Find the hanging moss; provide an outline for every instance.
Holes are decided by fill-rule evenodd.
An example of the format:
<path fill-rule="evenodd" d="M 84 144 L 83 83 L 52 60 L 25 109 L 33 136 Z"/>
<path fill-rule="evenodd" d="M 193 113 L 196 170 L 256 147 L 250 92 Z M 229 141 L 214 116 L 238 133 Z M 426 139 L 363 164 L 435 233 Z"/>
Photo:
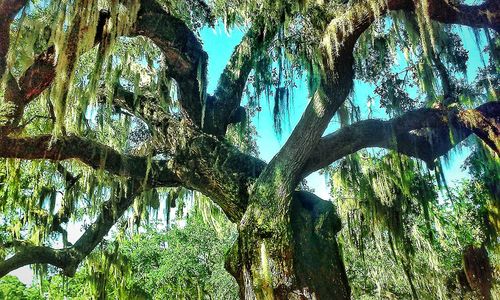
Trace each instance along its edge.
<path fill-rule="evenodd" d="M 479 215 L 476 220 L 456 212 L 457 208 L 464 203 L 450 205 L 436 202 L 437 194 L 432 185 L 434 181 L 429 172 L 411 160 L 389 154 L 381 158 L 374 158 L 364 153 L 351 156 L 338 164 L 331 172 L 332 186 L 332 195 L 337 204 L 338 211 L 346 226 L 341 235 L 347 260 L 348 273 L 355 293 L 378 295 L 383 291 L 394 292 L 402 297 L 439 297 L 448 298 L 453 294 L 460 291 L 451 290 L 448 271 L 460 267 L 460 255 L 465 242 L 452 233 L 470 222 L 477 228 L 481 224 L 476 222 L 483 218 Z M 471 239 L 480 242 L 482 238 L 480 233 L 469 233 Z M 368 274 L 349 273 L 351 267 L 353 272 L 360 269 L 367 270 Z M 465 208 L 467 214 L 475 214 L 476 207 Z M 387 253 L 392 253 L 392 263 L 388 261 Z M 375 282 L 379 284 L 374 291 L 370 285 Z M 400 277 L 405 278 L 406 286 L 401 285 Z M 379 267 L 383 267 L 383 273 L 376 273 Z M 448 265 L 453 256 L 453 266 Z M 395 286 L 387 286 L 387 284 L 398 284 Z"/>
<path fill-rule="evenodd" d="M 380 159 L 365 157 L 361 158 L 365 161 L 361 165 L 361 159 L 358 155 L 352 155 L 339 165 L 335 174 L 336 182 L 356 199 L 364 199 L 358 205 L 367 221 L 378 228 L 387 228 L 401 245 L 406 243 L 409 226 L 411 226 L 407 217 L 409 213 L 414 211 L 416 202 L 420 207 L 427 222 L 431 222 L 428 206 L 436 201 L 436 194 L 430 186 L 431 182 L 427 176 L 421 175 L 420 167 L 410 159 L 404 158 L 396 154 L 389 154 Z M 406 246 L 411 248 L 411 244 Z"/>

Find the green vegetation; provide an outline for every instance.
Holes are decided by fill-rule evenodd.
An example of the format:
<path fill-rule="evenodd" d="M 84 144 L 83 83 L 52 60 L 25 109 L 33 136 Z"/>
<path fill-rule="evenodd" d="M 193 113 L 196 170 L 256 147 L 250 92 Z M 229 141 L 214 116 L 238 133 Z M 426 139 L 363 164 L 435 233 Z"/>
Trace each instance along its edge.
<path fill-rule="evenodd" d="M 33 287 L 27 287 L 21 282 L 20 282 L 18 278 L 10 275 L 8 275 L 0 279 L 0 298 L 3 299 L 28 300 L 39 300 L 43 299 L 40 295 L 38 288 Z"/>
<path fill-rule="evenodd" d="M 235 280 L 224 270 L 224 257 L 235 237 L 235 227 L 221 216 L 210 219 L 211 226 L 204 221 L 202 211 L 198 208 L 189 212 L 185 226 L 172 225 L 169 229 L 159 229 L 163 224 L 150 224 L 139 232 L 124 234 L 111 243 L 105 243 L 91 255 L 72 279 L 50 272 L 32 287 L 26 288 L 16 277 L 8 276 L 0 280 L 1 299 L 103 299 L 206 299 L 236 299 L 238 289 Z"/>
<path fill-rule="evenodd" d="M 433 179 L 422 175 L 422 180 L 427 179 L 429 201 L 425 207 L 421 202 L 424 197 L 416 191 L 410 191 L 410 197 L 399 197 L 396 202 L 370 203 L 369 192 L 356 195 L 344 185 L 336 183 L 342 164 L 329 170 L 332 181 L 332 196 L 335 201 L 344 226 L 339 235 L 344 259 L 354 299 L 410 299 L 414 291 L 421 299 L 430 299 L 436 295 L 443 299 L 476 299 L 481 296 L 468 283 L 464 269 L 464 253 L 469 245 L 477 248 L 486 247 L 493 271 L 492 284 L 492 294 L 500 289 L 499 273 L 500 259 L 497 244 L 491 242 L 488 214 L 489 190 L 476 178 L 462 181 L 449 189 L 449 194 L 438 199 L 438 192 L 429 185 Z M 104 244 L 91 255 L 74 277 L 69 279 L 51 272 L 43 281 L 41 287 L 37 284 L 27 289 L 16 277 L 8 276 L 0 280 L 0 289 L 6 299 L 42 299 L 40 293 L 51 299 L 62 299 L 66 296 L 71 299 L 122 299 L 126 298 L 143 299 L 237 299 L 237 286 L 234 280 L 224 269 L 224 256 L 235 237 L 235 228 L 220 213 L 218 209 L 207 202 L 200 201 L 188 213 L 186 226 L 173 225 L 167 230 L 162 228 L 164 224 L 153 223 L 142 228 L 140 232 L 132 232 L 120 236 L 113 242 Z M 379 168 L 392 159 L 399 159 L 395 156 L 382 160 L 366 157 L 361 164 L 358 157 L 351 157 L 365 168 Z M 414 162 L 406 161 L 405 168 L 418 168 Z M 413 177 L 420 172 L 406 170 Z M 420 180 L 413 188 L 425 186 Z M 378 169 L 378 181 L 384 172 Z M 478 154 L 473 153 L 468 162 Z M 392 186 L 393 191 L 399 188 Z"/>
<path fill-rule="evenodd" d="M 340 234 L 344 258 L 354 297 L 358 299 L 404 299 L 415 298 L 430 299 L 435 297 L 443 299 L 477 299 L 482 297 L 480 292 L 468 276 L 485 277 L 492 289 L 492 295 L 497 295 L 500 290 L 499 270 L 500 263 L 499 248 L 495 231 L 491 230 L 493 218 L 488 208 L 494 201 L 483 182 L 475 178 L 462 181 L 454 187 L 443 187 L 440 198 L 432 184 L 434 180 L 429 172 L 421 169 L 415 162 L 393 155 L 389 155 L 382 158 L 371 157 L 367 152 L 347 159 L 331 169 L 332 189 L 344 226 Z M 466 262 L 468 249 L 485 249 L 489 258 L 481 271 L 471 270 Z M 348 178 L 341 177 L 353 172 L 345 172 L 347 166 L 361 169 L 359 174 Z M 401 171 L 407 173 L 408 184 L 402 185 L 401 179 L 405 178 Z M 378 181 L 376 185 L 365 181 L 369 179 Z M 387 163 L 392 163 L 392 168 L 387 168 Z M 470 159 L 474 159 L 477 153 L 473 153 Z M 395 172 L 400 175 L 390 177 Z M 340 180 L 343 184 L 334 184 Z"/>

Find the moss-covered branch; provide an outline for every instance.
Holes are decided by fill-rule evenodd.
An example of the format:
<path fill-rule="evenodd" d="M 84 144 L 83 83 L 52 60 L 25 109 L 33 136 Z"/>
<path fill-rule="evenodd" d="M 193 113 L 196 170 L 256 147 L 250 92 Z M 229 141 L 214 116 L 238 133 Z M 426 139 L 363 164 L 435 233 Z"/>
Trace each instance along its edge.
<path fill-rule="evenodd" d="M 238 222 L 246 209 L 248 201 L 248 190 L 252 183 L 260 174 L 266 165 L 262 160 L 244 153 L 228 143 L 210 134 L 206 134 L 187 120 L 176 118 L 166 113 L 159 107 L 157 99 L 141 96 L 134 103 L 134 94 L 118 86 L 114 95 L 113 104 L 121 109 L 140 117 L 148 124 L 153 132 L 153 141 L 149 143 L 155 146 L 155 151 L 168 157 L 167 167 L 178 177 L 179 184 L 189 189 L 196 190 L 208 196 L 221 207 L 230 220 Z"/>
<path fill-rule="evenodd" d="M 495 0 L 487 0 L 479 5 L 469 5 L 457 4 L 456 2 L 443 0 L 428 0 L 429 7 L 428 9 L 430 18 L 436 21 L 447 24 L 456 24 L 479 28 L 490 28 L 498 32 L 500 31 L 500 3 Z"/>
<path fill-rule="evenodd" d="M 240 43 L 235 49 L 232 55 L 219 79 L 218 85 L 213 97 L 206 103 L 203 128 L 207 132 L 217 135 L 224 135 L 229 124 L 240 121 L 242 121 L 235 116 L 243 114 L 243 109 L 240 105 L 243 93 L 248 77 L 254 66 L 257 59 L 262 55 L 267 55 L 267 48 L 274 37 L 276 33 L 277 27 L 264 29 L 254 24 L 245 35 Z"/>
<path fill-rule="evenodd" d="M 27 265 L 36 264 L 49 264 L 64 270 L 68 268 L 67 275 L 75 272 L 69 270 L 69 266 L 74 264 L 73 262 L 77 260 L 71 256 L 71 251 L 55 249 L 49 247 L 28 245 L 24 245 L 19 247 L 15 247 L 19 249 L 17 253 L 11 257 L 0 263 L 0 278 L 12 271 Z M 76 271 L 76 266 L 71 268 Z"/>
<path fill-rule="evenodd" d="M 0 117 L 0 135 L 6 135 L 16 130 L 23 115 L 25 107 L 52 84 L 56 75 L 56 55 L 54 46 L 50 46 L 49 48 L 35 58 L 33 63 L 24 73 L 17 83 L 8 70 L 5 75 L 7 77 L 3 102 L 1 106 Z M 69 38 L 73 41 L 73 46 L 66 49 L 67 54 L 73 57 L 77 47 L 76 46 L 79 32 L 75 30 Z M 108 18 L 109 14 L 100 14 L 100 19 L 98 22 L 96 32 L 102 32 Z M 94 40 L 96 45 L 101 42 L 102 35 L 96 35 Z"/>
<path fill-rule="evenodd" d="M 429 15 L 429 19 L 446 24 L 452 24 L 463 25 L 476 28 L 490 28 L 498 32 L 500 29 L 500 4 L 495 0 L 487 0 L 478 5 L 469 5 L 461 4 L 457 1 L 439 0 L 428 0 L 424 1 L 412 0 L 387 0 L 388 10 L 402 10 L 413 11 L 420 2 L 427 3 L 428 8 L 425 8 Z"/>
<path fill-rule="evenodd" d="M 147 182 L 152 186 L 176 186 L 179 184 L 178 179 L 174 173 L 167 169 L 165 161 L 152 161 L 149 169 L 147 158 L 122 154 L 110 147 L 91 140 L 74 135 L 62 136 L 56 139 L 51 135 L 42 135 L 37 137 L 17 138 L 3 137 L 0 140 L 0 157 L 5 158 L 15 158 L 31 160 L 38 159 L 44 159 L 56 161 L 71 159 L 76 159 L 95 169 L 103 169 L 113 174 L 130 178 L 141 181 L 147 178 Z"/>
<path fill-rule="evenodd" d="M 0 105 L 0 135 L 3 133 L 9 131 L 5 128 L 10 128 L 18 123 L 21 118 L 23 109 L 22 107 L 21 92 L 16 81 L 10 72 L 6 72 L 7 66 L 7 55 L 10 44 L 10 26 L 17 13 L 26 5 L 27 1 L 23 0 L 1 0 L 0 3 L 0 83 L 1 81 L 0 88 L 4 88 L 4 101 Z"/>
<path fill-rule="evenodd" d="M 421 159 L 432 166 L 435 159 L 445 154 L 457 144 L 473 133 L 478 136 L 498 154 L 500 154 L 500 104 L 496 102 L 489 102 L 475 109 L 462 111 L 441 109 L 430 109 L 426 108 L 408 112 L 399 117 L 387 121 L 379 120 L 364 120 L 342 128 L 322 138 L 312 153 L 304 170 L 302 178 L 314 171 L 327 166 L 335 161 L 364 148 L 379 147 L 394 150 L 407 155 Z"/>
<path fill-rule="evenodd" d="M 135 95 L 121 86 L 117 86 L 115 89 L 114 98 L 112 99 L 112 103 L 121 110 L 127 111 L 131 114 L 141 119 L 149 125 L 158 129 L 163 128 L 173 121 L 174 123 L 174 118 L 161 106 L 158 98 L 150 97 L 143 95 Z"/>
<path fill-rule="evenodd" d="M 322 43 L 320 47 L 323 72 L 319 90 L 311 100 L 302 117 L 284 146 L 268 165 L 262 176 L 263 181 L 275 181 L 279 177 L 280 184 L 288 191 L 292 191 L 301 178 L 300 174 L 305 166 L 311 152 L 319 140 L 330 120 L 351 91 L 353 73 L 352 69 L 353 59 L 352 52 L 354 45 L 358 38 L 371 24 L 374 20 L 391 10 L 415 10 L 416 2 L 409 0 L 392 0 L 386 2 L 380 1 L 376 10 L 368 3 L 361 2 L 350 5 L 343 14 L 331 20 L 326 27 Z M 490 0 L 479 6 L 453 5 L 441 0 L 429 0 L 427 10 L 430 18 L 436 21 L 447 23 L 462 24 L 475 27 L 488 27 L 497 30 L 499 22 L 498 14 L 500 10 L 497 3 Z"/>
<path fill-rule="evenodd" d="M 187 26 L 183 21 L 175 17 L 163 9 L 158 3 L 153 0 L 143 0 L 138 15 L 134 33 L 140 35 L 150 38 L 162 51 L 165 57 L 168 75 L 175 79 L 178 85 L 180 93 L 179 101 L 182 108 L 195 125 L 201 127 L 203 106 L 206 96 L 206 74 L 207 70 L 208 56 L 202 47 L 196 36 Z"/>
<path fill-rule="evenodd" d="M 16 253 L 12 257 L 0 262 L 0 278 L 12 271 L 21 267 L 32 264 L 49 264 L 62 269 L 63 273 L 68 276 L 73 276 L 78 266 L 84 258 L 88 256 L 91 252 L 102 240 L 112 227 L 131 205 L 135 197 L 141 190 L 139 182 L 131 180 L 126 190 L 111 195 L 110 199 L 101 206 L 101 213 L 97 218 L 85 231 L 72 247 L 60 249 L 56 249 L 44 246 L 36 246 L 25 242 L 15 241 L 0 246 L 7 248 L 14 248 Z"/>
<path fill-rule="evenodd" d="M 320 54 L 320 64 L 322 71 L 320 86 L 311 99 L 302 116 L 287 142 L 269 164 L 259 179 L 261 183 L 266 182 L 280 186 L 276 188 L 287 194 L 294 190 L 301 179 L 299 176 L 307 161 L 313 148 L 318 142 L 332 117 L 348 96 L 352 89 L 354 72 L 353 67 L 354 62 L 353 49 L 358 38 L 370 25 L 377 17 L 369 4 L 355 4 L 349 9 L 355 12 L 348 11 L 330 22 L 325 31 L 323 40 L 319 50 Z M 347 22 L 352 22 L 348 30 L 338 31 L 336 30 Z"/>

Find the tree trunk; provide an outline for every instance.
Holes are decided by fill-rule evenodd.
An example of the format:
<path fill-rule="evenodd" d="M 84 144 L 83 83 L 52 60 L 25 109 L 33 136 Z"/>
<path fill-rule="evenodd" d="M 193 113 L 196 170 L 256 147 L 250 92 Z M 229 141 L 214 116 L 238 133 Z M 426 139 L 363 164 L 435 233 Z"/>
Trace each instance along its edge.
<path fill-rule="evenodd" d="M 343 263 L 335 237 L 341 226 L 340 221 L 331 203 L 323 200 L 311 193 L 300 191 L 292 194 L 289 208 L 281 211 L 260 205 L 251 204 L 239 226 L 239 237 L 227 257 L 226 268 L 236 279 L 240 288 L 240 298 L 245 299 L 350 299 L 350 291 Z"/>

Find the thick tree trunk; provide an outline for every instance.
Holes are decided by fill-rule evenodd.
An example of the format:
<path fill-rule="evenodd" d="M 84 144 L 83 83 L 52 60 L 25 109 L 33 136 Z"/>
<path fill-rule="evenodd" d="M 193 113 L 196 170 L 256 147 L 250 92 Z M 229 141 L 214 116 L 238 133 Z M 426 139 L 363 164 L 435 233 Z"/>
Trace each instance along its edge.
<path fill-rule="evenodd" d="M 331 203 L 323 200 L 311 193 L 305 192 L 293 192 L 290 208 L 283 212 L 271 211 L 270 207 L 250 205 L 239 227 L 239 238 L 228 255 L 225 268 L 236 278 L 240 288 L 240 298 L 245 299 L 350 299 L 350 291 L 345 270 L 335 236 L 340 229 L 340 221 Z"/>

